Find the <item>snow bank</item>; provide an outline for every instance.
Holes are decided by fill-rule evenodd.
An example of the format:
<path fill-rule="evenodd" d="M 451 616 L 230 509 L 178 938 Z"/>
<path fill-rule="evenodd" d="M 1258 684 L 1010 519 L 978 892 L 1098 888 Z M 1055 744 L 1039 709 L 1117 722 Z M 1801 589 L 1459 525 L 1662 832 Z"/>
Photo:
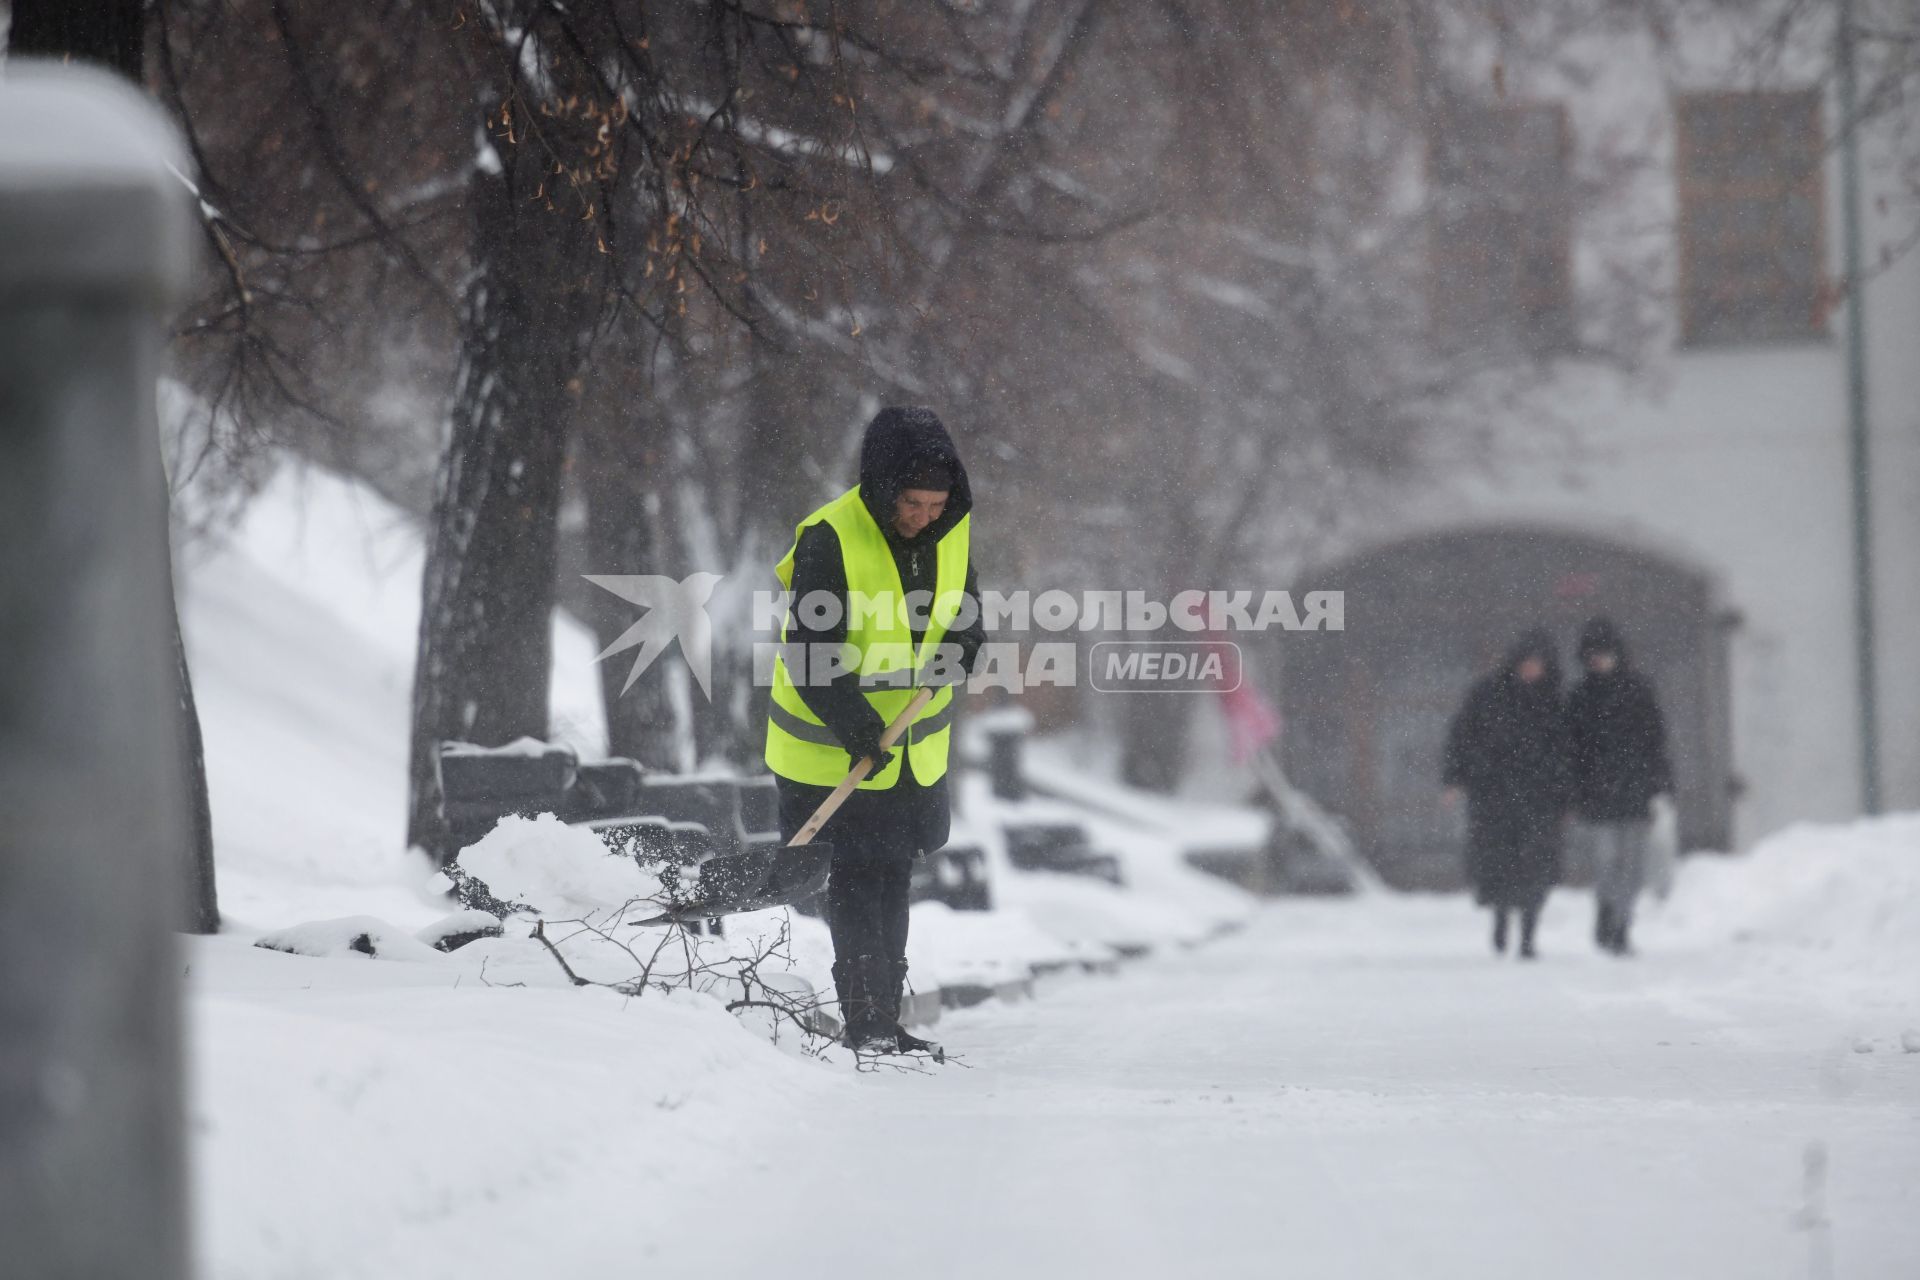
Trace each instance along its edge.
<path fill-rule="evenodd" d="M 281 464 L 233 524 L 185 555 L 179 578 L 182 620 L 205 737 L 222 910 L 237 929 L 281 927 L 321 915 L 370 912 L 399 924 L 421 927 L 445 913 L 445 903 L 424 890 L 432 868 L 404 850 L 410 694 L 424 547 L 418 523 L 366 486 L 320 468 Z M 587 628 L 556 612 L 552 711 L 555 736 L 589 756 L 604 754 L 604 726 L 592 657 L 598 648 Z"/>
<path fill-rule="evenodd" d="M 1673 895 L 1658 917 L 1663 934 L 1706 945 L 1730 942 L 1757 942 L 1887 957 L 1920 964 L 1920 814 L 1903 814 L 1839 825 L 1798 824 L 1766 839 L 1742 857 L 1694 856 L 1683 862 Z"/>

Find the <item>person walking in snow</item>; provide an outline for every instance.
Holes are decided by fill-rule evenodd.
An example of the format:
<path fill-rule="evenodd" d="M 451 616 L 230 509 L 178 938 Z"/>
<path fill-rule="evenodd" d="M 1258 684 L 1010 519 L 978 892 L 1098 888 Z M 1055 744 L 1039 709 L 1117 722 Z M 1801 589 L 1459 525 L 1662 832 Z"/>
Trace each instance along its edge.
<path fill-rule="evenodd" d="M 858 760 L 872 756 L 877 765 L 819 832 L 833 847 L 825 913 L 834 948 L 833 974 L 848 1046 L 864 1052 L 924 1052 L 932 1047 L 899 1023 L 908 967 L 909 888 L 914 857 L 943 847 L 949 835 L 948 757 L 959 675 L 971 669 L 984 636 L 970 551 L 972 497 L 968 477 L 947 429 L 929 408 L 885 408 L 868 424 L 862 443 L 858 484 L 802 519 L 777 573 L 792 595 L 769 707 L 765 760 L 776 779 L 783 836 L 790 841 Z M 879 748 L 884 730 L 924 683 L 941 686 L 891 751 Z M 855 597 L 906 603 L 906 609 L 854 610 Z M 803 606 L 826 597 L 839 600 L 838 617 Z M 822 674 L 821 654 L 841 654 L 843 669 Z"/>
<path fill-rule="evenodd" d="M 1546 632 L 1534 629 L 1521 638 L 1498 670 L 1476 684 L 1449 726 L 1442 777 L 1450 806 L 1464 792 L 1468 809 L 1467 874 L 1477 902 L 1493 909 L 1493 947 L 1504 954 L 1509 941 L 1509 915 L 1519 915 L 1519 956 L 1530 959 L 1536 955 L 1535 934 L 1541 909 L 1560 872 L 1562 836 L 1570 793 L 1569 755 L 1555 643 Z"/>
<path fill-rule="evenodd" d="M 1620 630 L 1607 618 L 1594 617 L 1583 627 L 1577 650 L 1585 672 L 1567 700 L 1567 719 L 1573 777 L 1574 809 L 1586 847 L 1592 851 L 1596 902 L 1595 939 L 1600 948 L 1617 955 L 1629 955 L 1633 909 L 1645 878 L 1653 797 L 1673 790 L 1663 719 L 1652 686 L 1631 664 Z"/>

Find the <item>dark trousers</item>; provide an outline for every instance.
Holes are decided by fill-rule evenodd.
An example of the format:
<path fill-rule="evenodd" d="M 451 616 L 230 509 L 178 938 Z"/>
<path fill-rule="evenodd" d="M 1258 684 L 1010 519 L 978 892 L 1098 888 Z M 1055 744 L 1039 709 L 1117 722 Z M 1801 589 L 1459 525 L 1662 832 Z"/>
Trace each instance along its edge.
<path fill-rule="evenodd" d="M 905 769 L 898 785 L 884 790 L 855 791 L 817 837 L 834 845 L 825 913 L 835 949 L 833 975 L 846 1029 L 853 1039 L 890 1032 L 898 1025 L 908 968 L 906 957 L 913 858 L 946 843 L 950 810 L 945 779 L 923 787 Z M 779 778 L 780 817 L 784 838 L 790 840 L 831 790 Z"/>
<path fill-rule="evenodd" d="M 849 1037 L 888 1033 L 898 1025 L 907 971 L 906 951 L 912 864 L 909 859 L 850 856 L 835 851 L 828 890 L 826 918 L 835 947 L 834 978 Z"/>

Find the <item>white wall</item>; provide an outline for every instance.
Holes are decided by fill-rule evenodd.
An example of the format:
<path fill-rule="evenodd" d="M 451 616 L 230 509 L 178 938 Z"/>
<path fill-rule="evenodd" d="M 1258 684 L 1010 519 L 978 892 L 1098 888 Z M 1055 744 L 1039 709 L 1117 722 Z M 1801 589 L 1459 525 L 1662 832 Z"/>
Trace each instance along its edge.
<path fill-rule="evenodd" d="M 1750 787 L 1735 809 L 1735 841 L 1743 846 L 1795 820 L 1847 818 L 1861 811 L 1843 308 L 1835 310 L 1828 338 L 1802 343 L 1706 350 L 1678 349 L 1669 334 L 1649 369 L 1630 378 L 1570 367 L 1538 401 L 1571 435 L 1517 410 L 1501 430 L 1511 443 L 1501 475 L 1492 478 L 1480 461 L 1445 473 L 1402 500 L 1378 508 L 1355 540 L 1374 543 L 1454 525 L 1526 521 L 1604 537 L 1658 552 L 1709 577 L 1721 605 L 1745 618 L 1731 639 L 1733 769 Z M 1867 291 L 1877 574 L 1883 797 L 1890 808 L 1920 809 L 1920 253 L 1912 253 L 1872 280 Z M 1670 228 L 1673 209 L 1671 91 L 1752 82 L 1714 76 L 1710 66 L 1656 59 L 1645 41 L 1625 40 L 1587 51 L 1604 73 L 1576 91 L 1538 83 L 1520 91 L 1568 103 L 1580 149 L 1600 138 L 1641 138 L 1651 160 L 1628 207 L 1597 211 L 1580 225 L 1579 289 L 1629 224 Z M 1863 194 L 1869 260 L 1910 232 L 1912 211 L 1899 202 L 1882 143 L 1868 146 Z M 1838 159 L 1827 166 L 1827 246 L 1833 278 L 1842 276 Z"/>

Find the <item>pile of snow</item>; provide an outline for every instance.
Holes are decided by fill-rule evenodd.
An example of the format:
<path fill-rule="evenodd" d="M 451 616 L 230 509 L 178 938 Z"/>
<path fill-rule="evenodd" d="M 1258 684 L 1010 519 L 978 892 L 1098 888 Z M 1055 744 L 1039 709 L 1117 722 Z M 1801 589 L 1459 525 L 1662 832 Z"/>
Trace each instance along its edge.
<path fill-rule="evenodd" d="M 645 871 L 630 857 L 611 853 L 595 832 L 586 827 L 568 825 L 549 813 L 533 817 L 509 816 L 501 819 L 490 833 L 458 855 L 459 868 L 485 883 L 494 896 L 505 902 L 525 904 L 543 916 L 555 919 L 576 919 L 614 914 L 634 903 L 657 899 L 661 891 L 658 876 Z"/>
<path fill-rule="evenodd" d="M 1739 858 L 1697 855 L 1683 862 L 1673 895 L 1658 916 L 1663 934 L 1708 946 L 1730 942 L 1759 942 L 1920 962 L 1920 837 L 1920 814 L 1902 814 L 1837 825 L 1799 824 L 1778 832 Z"/>

